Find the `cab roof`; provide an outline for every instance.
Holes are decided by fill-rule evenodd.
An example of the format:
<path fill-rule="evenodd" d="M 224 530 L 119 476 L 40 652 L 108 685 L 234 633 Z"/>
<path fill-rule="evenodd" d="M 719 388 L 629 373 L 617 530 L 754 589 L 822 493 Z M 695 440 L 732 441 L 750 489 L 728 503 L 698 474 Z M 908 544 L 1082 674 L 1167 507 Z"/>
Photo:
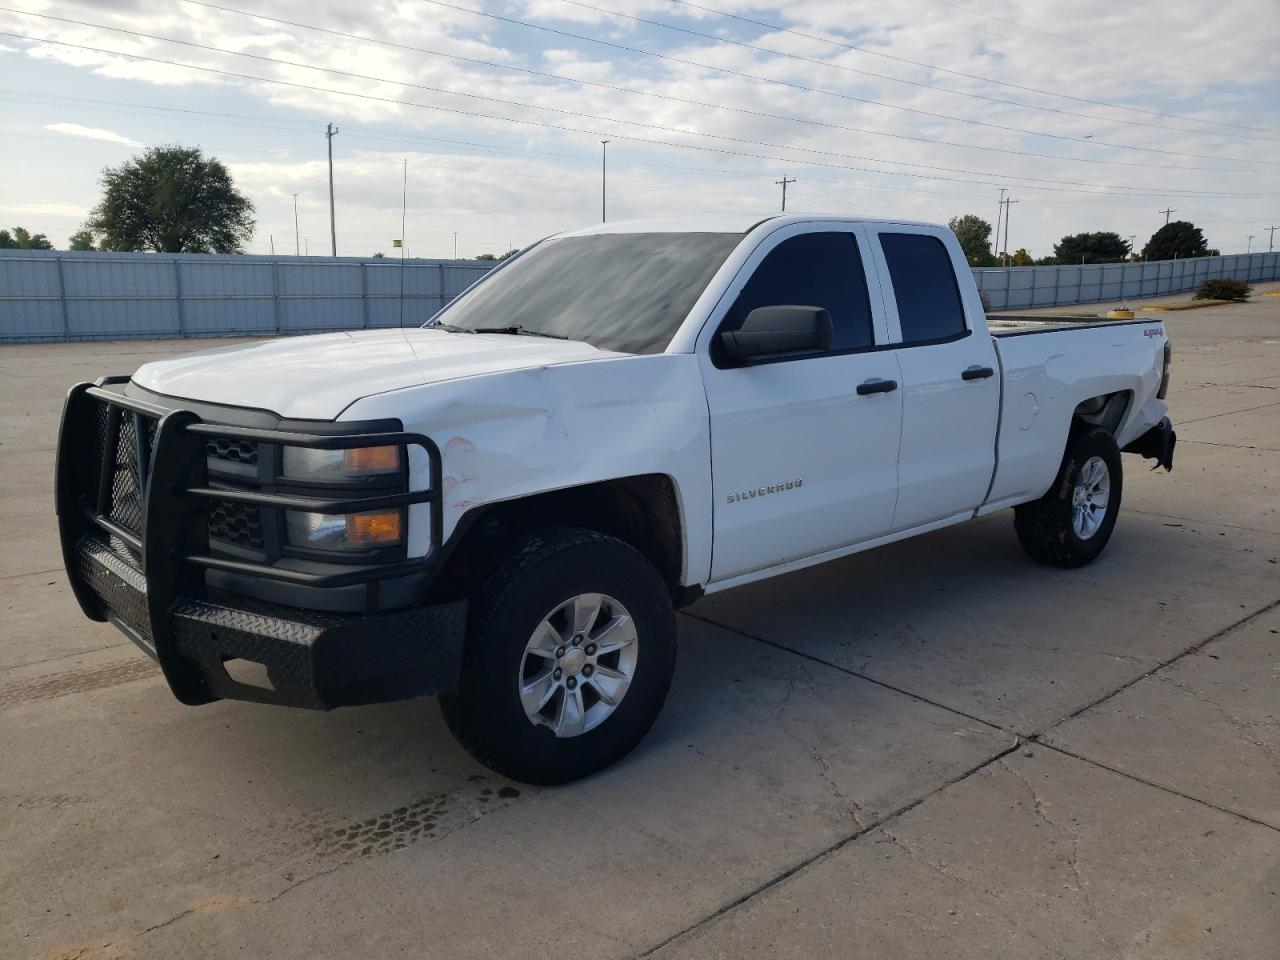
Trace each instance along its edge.
<path fill-rule="evenodd" d="M 693 232 L 746 234 L 756 227 L 766 223 L 774 227 L 817 221 L 898 223 L 922 226 L 936 226 L 926 222 L 863 216 L 800 212 L 791 214 L 765 215 L 716 215 L 625 220 L 599 224 L 573 231 L 568 231 L 555 235 L 560 238 L 625 233 L 674 233 Z"/>

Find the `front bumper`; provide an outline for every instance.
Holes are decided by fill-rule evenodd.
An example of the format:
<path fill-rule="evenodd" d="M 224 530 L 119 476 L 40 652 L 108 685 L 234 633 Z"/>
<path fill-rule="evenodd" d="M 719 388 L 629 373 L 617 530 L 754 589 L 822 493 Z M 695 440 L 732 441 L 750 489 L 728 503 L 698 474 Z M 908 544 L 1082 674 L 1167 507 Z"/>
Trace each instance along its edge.
<path fill-rule="evenodd" d="M 424 557 L 331 574 L 292 570 L 222 557 L 208 546 L 208 512 L 211 499 L 206 473 L 205 438 L 210 435 L 259 436 L 267 431 L 206 424 L 189 410 L 164 410 L 104 389 L 101 383 L 77 385 L 68 396 L 60 434 L 55 492 L 64 562 L 74 592 L 87 617 L 111 622 L 158 662 L 175 696 L 188 705 L 229 698 L 322 709 L 446 692 L 457 685 L 465 622 L 465 602 L 413 606 L 373 613 L 325 613 L 266 602 L 208 587 L 205 571 L 222 571 L 323 588 L 366 583 L 376 592 L 378 583 L 408 573 L 433 573 L 438 544 Z M 378 502 L 427 503 L 439 517 L 439 453 L 426 437 L 384 432 L 367 434 L 271 434 L 275 442 L 334 448 L 395 443 L 424 446 L 433 464 L 429 491 L 380 497 Z M 371 498 L 324 501 L 322 512 L 351 513 L 368 508 Z M 243 493 L 261 503 L 318 508 L 314 499 Z M 131 429 L 119 429 L 125 417 L 133 417 Z"/>

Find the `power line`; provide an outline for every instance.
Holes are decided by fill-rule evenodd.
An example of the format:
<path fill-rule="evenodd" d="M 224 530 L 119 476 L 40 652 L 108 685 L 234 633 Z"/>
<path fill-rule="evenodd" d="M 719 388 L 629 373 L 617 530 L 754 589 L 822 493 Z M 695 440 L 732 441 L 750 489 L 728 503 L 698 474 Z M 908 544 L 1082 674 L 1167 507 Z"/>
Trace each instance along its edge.
<path fill-rule="evenodd" d="M 0 99 L 9 99 L 21 102 L 43 102 L 47 101 L 93 105 L 94 109 L 111 111 L 113 107 L 135 107 L 139 110 L 118 109 L 114 111 L 139 116 L 138 110 L 198 117 L 206 122 L 260 129 L 265 127 L 277 130 L 282 123 L 311 129 L 312 119 L 254 117 L 238 114 L 220 113 L 107 100 L 23 91 L 28 97 L 15 97 L 0 88 Z M 468 147 L 489 152 L 592 166 L 595 162 L 587 157 L 533 151 L 465 140 L 419 135 L 380 133 L 348 123 L 344 131 L 358 139 L 396 143 L 440 144 Z M 615 161 L 615 165 L 647 170 L 668 170 L 726 177 L 742 180 L 755 180 L 758 176 L 758 170 L 733 170 L 703 166 L 697 167 L 648 161 Z M 875 190 L 965 198 L 975 196 L 972 191 L 962 193 L 875 184 Z M 93 139 L 64 134 L 50 135 L 8 134 L 0 132 L 0 136 L 34 137 L 41 139 Z M 865 182 L 816 177 L 812 180 L 839 186 L 868 186 Z M 246 150 L 237 147 L 235 152 L 248 152 L 278 155 L 280 150 Z M 449 169 L 470 169 L 464 166 Z M 361 131 L 369 131 L 362 138 Z"/>
<path fill-rule="evenodd" d="M 178 61 L 0 30 L 1 36 L 172 66 L 233 78 L 448 113 L 461 116 L 494 120 L 595 137 L 604 136 L 661 147 L 699 151 L 786 164 L 800 163 L 809 166 L 919 179 L 991 185 L 989 181 L 933 174 L 927 175 L 905 171 L 858 167 L 824 161 L 779 157 L 707 145 L 675 142 L 549 123 L 521 117 L 511 117 L 351 91 L 340 90 L 276 78 L 258 76 Z M 1002 178 L 1033 181 L 1023 188 L 1096 195 L 1111 192 L 1124 196 L 1167 196 L 1240 197 L 1263 196 L 1268 194 L 1160 189 L 1014 176 Z M 357 79 L 415 87 L 471 98 L 503 103 L 523 109 L 542 109 L 572 116 L 618 123 L 632 123 L 578 112 L 443 90 L 403 81 L 391 80 L 201 45 L 186 41 L 169 41 L 269 62 L 279 65 L 312 69 Z M 941 171 L 951 169 L 901 161 L 888 161 L 808 148 L 787 146 L 647 124 L 637 124 L 686 135 L 705 137 L 770 148 Z M 107 29 L 142 36 L 141 32 L 109 27 Z M 959 174 L 973 171 L 953 170 Z"/>
<path fill-rule="evenodd" d="M 1109 54 L 1108 58 L 1091 57 L 1076 51 L 1070 51 L 1036 42 L 1027 38 L 998 32 L 925 12 L 916 8 L 905 7 L 893 0 L 887 0 L 890 4 L 913 14 L 973 32 L 1026 45 L 1076 59 L 1111 67 L 1117 67 L 1114 57 L 1119 56 L 1124 58 L 1124 63 L 1118 66 L 1133 72 L 1128 66 L 1133 60 L 1132 51 L 1120 51 L 1031 27 L 1014 20 L 979 13 L 951 4 L 944 4 L 969 13 L 1009 25 L 1015 26 L 1104 51 Z M 1138 74 L 1168 80 L 1169 76 L 1146 70 L 1136 70 Z"/>
<path fill-rule="evenodd" d="M 531 29 L 666 61 L 713 71 L 727 75 L 781 86 L 798 91 L 828 96 L 851 102 L 863 103 L 930 117 L 1026 135 L 1036 136 L 1097 146 L 1207 159 L 1224 159 L 1219 156 L 1191 154 L 1146 147 L 1136 147 L 1099 140 L 1093 137 L 1079 137 L 1033 130 L 969 118 L 931 112 L 920 109 L 887 103 L 823 88 L 811 87 L 784 79 L 767 77 L 665 54 L 551 27 L 545 25 L 455 5 L 444 0 L 419 0 L 441 7 Z"/>
<path fill-rule="evenodd" d="M 1119 120 L 1018 101 L 1012 101 L 923 81 L 917 81 L 869 72 L 821 59 L 760 46 L 752 43 L 705 33 L 681 26 L 611 10 L 578 0 L 559 0 L 564 3 L 617 17 L 682 33 L 714 42 L 729 44 L 777 56 L 880 79 L 991 102 L 1098 121 L 1188 132 L 1182 129 L 1138 121 Z M 947 68 L 886 53 L 754 19 L 726 13 L 684 0 L 671 0 L 681 5 L 767 28 L 925 69 L 1032 93 L 1117 109 L 1202 123 L 1215 123 L 1172 114 L 1165 114 L 1023 85 Z M 1241 136 L 1233 134 L 1221 134 L 1225 136 Z"/>
<path fill-rule="evenodd" d="M 537 77 L 560 83 L 580 84 L 616 92 L 648 97 L 705 108 L 723 110 L 764 119 L 779 120 L 840 131 L 950 147 L 1061 161 L 1204 172 L 1233 172 L 1227 168 L 1156 164 L 1143 160 L 1128 161 L 1090 157 L 1073 157 L 973 143 L 956 142 L 930 137 L 862 128 L 804 117 L 773 113 L 722 103 L 710 102 L 582 78 L 564 76 L 530 68 L 460 55 L 385 39 L 242 10 L 203 0 L 180 0 L 184 3 L 360 42 L 364 42 Z M 1188 154 L 1111 144 L 1100 144 L 1118 149 L 1211 159 L 1229 162 L 1280 165 L 1280 161 L 1270 161 Z M 1093 145 L 1092 138 L 1081 141 Z"/>

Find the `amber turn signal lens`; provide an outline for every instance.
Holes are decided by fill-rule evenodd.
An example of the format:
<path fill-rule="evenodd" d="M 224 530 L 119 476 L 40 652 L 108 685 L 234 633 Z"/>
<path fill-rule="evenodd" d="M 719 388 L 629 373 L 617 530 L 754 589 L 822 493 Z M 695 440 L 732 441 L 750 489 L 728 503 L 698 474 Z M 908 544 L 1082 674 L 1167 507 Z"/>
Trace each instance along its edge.
<path fill-rule="evenodd" d="M 384 513 L 365 513 L 346 516 L 347 540 L 353 544 L 367 546 L 373 546 L 399 543 L 401 539 L 401 513 L 397 511 Z"/>
<path fill-rule="evenodd" d="M 392 445 L 385 446 L 359 447 L 345 450 L 343 456 L 343 472 L 348 475 L 364 475 L 393 473 L 399 471 L 399 447 Z"/>

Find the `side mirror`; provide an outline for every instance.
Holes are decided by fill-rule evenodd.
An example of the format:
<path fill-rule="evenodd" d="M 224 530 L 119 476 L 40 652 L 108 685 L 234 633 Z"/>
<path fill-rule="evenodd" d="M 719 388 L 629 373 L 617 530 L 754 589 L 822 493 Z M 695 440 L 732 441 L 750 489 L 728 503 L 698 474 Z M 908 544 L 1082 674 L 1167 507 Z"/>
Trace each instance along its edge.
<path fill-rule="evenodd" d="M 823 352 L 830 349 L 833 333 L 832 320 L 827 310 L 819 307 L 794 305 L 763 306 L 752 310 L 739 329 L 720 333 L 721 345 L 728 358 L 739 363 L 748 363 L 752 360 L 774 356 Z"/>

